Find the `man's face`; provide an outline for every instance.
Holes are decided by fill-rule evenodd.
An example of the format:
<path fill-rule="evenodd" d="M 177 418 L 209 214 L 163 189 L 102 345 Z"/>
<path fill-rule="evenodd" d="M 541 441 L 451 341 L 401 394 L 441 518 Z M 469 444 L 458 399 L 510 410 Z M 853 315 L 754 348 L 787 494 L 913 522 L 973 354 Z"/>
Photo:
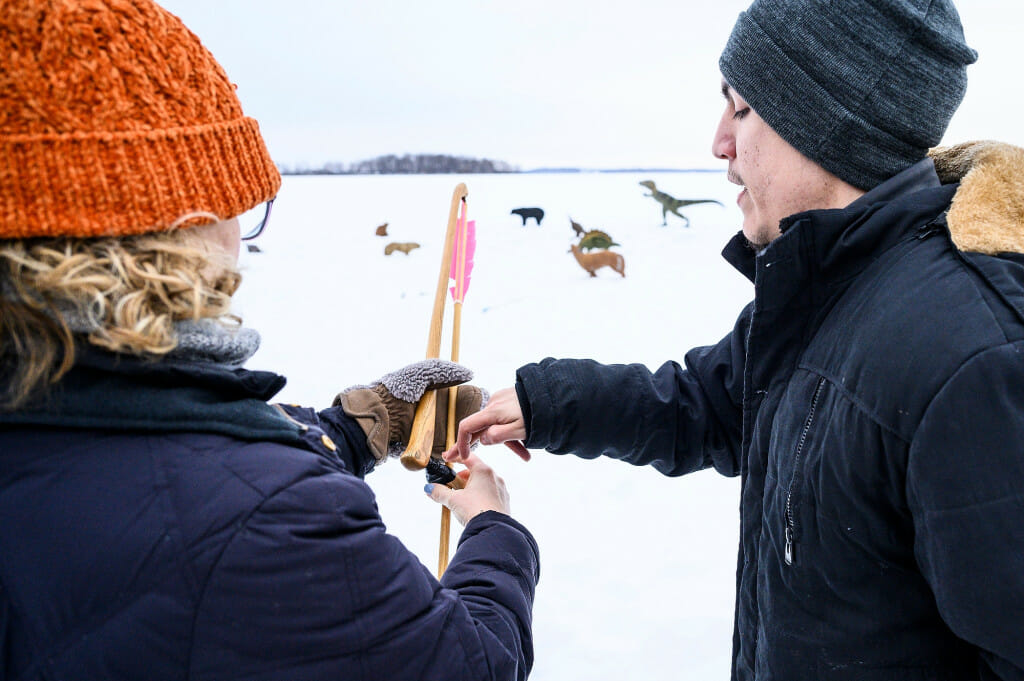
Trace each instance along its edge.
<path fill-rule="evenodd" d="M 862 193 L 825 170 L 804 156 L 769 127 L 735 90 L 723 81 L 722 92 L 726 101 L 725 108 L 714 137 L 712 151 L 716 157 L 728 161 L 728 180 L 744 187 L 736 201 L 744 215 L 742 231 L 754 248 L 762 248 L 780 235 L 779 221 L 788 216 L 806 210 L 844 207 Z"/>

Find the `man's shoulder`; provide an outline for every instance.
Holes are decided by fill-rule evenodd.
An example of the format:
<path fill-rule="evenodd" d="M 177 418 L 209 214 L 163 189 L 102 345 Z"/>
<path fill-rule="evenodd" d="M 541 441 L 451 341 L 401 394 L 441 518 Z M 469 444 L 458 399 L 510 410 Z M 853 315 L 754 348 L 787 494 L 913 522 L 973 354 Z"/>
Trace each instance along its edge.
<path fill-rule="evenodd" d="M 934 236 L 889 259 L 880 258 L 839 295 L 820 323 L 801 360 L 803 365 L 841 384 L 855 399 L 881 413 L 901 414 L 899 421 L 914 422 L 912 414 L 919 413 L 956 371 L 974 356 L 1024 336 L 1024 323 L 999 292 L 946 240 Z M 1024 282 L 1024 266 L 1019 271 L 1002 273 L 1009 281 Z"/>
<path fill-rule="evenodd" d="M 843 327 L 842 334 L 853 334 L 853 340 L 880 348 L 898 345 L 945 350 L 956 354 L 1003 341 L 1014 325 L 1024 332 L 1021 318 L 1005 314 L 1006 302 L 1003 289 L 1016 288 L 1024 291 L 1024 265 L 1016 264 L 1001 269 L 1002 283 L 994 281 L 969 261 L 971 256 L 957 252 L 954 246 L 939 234 L 884 253 L 840 294 L 825 319 L 826 323 Z"/>

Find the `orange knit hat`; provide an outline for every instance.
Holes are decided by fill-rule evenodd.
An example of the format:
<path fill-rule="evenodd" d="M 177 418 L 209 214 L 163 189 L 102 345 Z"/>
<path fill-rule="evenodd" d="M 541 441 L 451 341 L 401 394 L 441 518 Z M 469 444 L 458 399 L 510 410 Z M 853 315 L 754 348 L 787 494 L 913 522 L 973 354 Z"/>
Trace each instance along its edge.
<path fill-rule="evenodd" d="M 116 236 L 166 230 L 185 215 L 206 211 L 227 220 L 275 196 L 281 181 L 253 119 L 244 116 L 234 88 L 222 68 L 178 18 L 148 0 L 5 0 L 0 19 L 0 238 L 59 236 L 91 237 Z"/>

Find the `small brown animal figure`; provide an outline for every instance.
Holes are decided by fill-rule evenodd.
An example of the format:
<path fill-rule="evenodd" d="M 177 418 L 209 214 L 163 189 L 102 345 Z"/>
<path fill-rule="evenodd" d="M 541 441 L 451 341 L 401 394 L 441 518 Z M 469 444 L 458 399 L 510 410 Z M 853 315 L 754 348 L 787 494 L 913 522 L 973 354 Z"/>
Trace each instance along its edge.
<path fill-rule="evenodd" d="M 407 255 L 413 250 L 420 247 L 420 244 L 413 242 L 391 242 L 386 245 L 384 251 L 385 255 L 390 255 L 396 251 L 400 251 Z"/>
<path fill-rule="evenodd" d="M 593 251 L 589 253 L 584 253 L 577 245 L 573 244 L 570 249 L 580 266 L 588 272 L 591 277 L 596 277 L 596 270 L 606 266 L 609 267 L 624 277 L 624 257 L 620 254 L 607 250 Z"/>
<path fill-rule="evenodd" d="M 375 233 L 376 236 L 387 236 L 387 231 L 388 223 L 383 223 L 376 228 Z"/>
<path fill-rule="evenodd" d="M 576 222 L 570 217 L 571 226 L 576 236 L 582 236 L 586 231 L 580 224 Z"/>

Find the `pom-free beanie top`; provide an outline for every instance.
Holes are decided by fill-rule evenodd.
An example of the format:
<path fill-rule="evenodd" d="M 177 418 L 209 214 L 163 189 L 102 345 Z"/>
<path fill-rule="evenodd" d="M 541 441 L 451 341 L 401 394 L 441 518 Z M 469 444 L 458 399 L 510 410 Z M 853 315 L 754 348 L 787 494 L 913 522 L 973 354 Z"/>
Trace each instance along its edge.
<path fill-rule="evenodd" d="M 718 63 L 724 78 L 774 131 L 809 159 L 857 188 L 868 190 L 924 158 L 929 148 L 938 145 L 966 90 L 966 66 L 976 61 L 977 53 L 966 45 L 959 14 L 950 0 L 755 0 L 748 10 L 741 13 Z"/>
<path fill-rule="evenodd" d="M 181 20 L 149 0 L 5 0 L 0 22 L 0 238 L 59 236 L 89 237 L 116 236 L 167 230 L 189 215 L 203 212 L 228 220 L 274 197 L 280 185 L 280 176 L 270 157 L 254 119 L 244 116 L 234 87 L 220 65 Z M 211 221 L 207 218 L 183 222 L 188 225 Z"/>

